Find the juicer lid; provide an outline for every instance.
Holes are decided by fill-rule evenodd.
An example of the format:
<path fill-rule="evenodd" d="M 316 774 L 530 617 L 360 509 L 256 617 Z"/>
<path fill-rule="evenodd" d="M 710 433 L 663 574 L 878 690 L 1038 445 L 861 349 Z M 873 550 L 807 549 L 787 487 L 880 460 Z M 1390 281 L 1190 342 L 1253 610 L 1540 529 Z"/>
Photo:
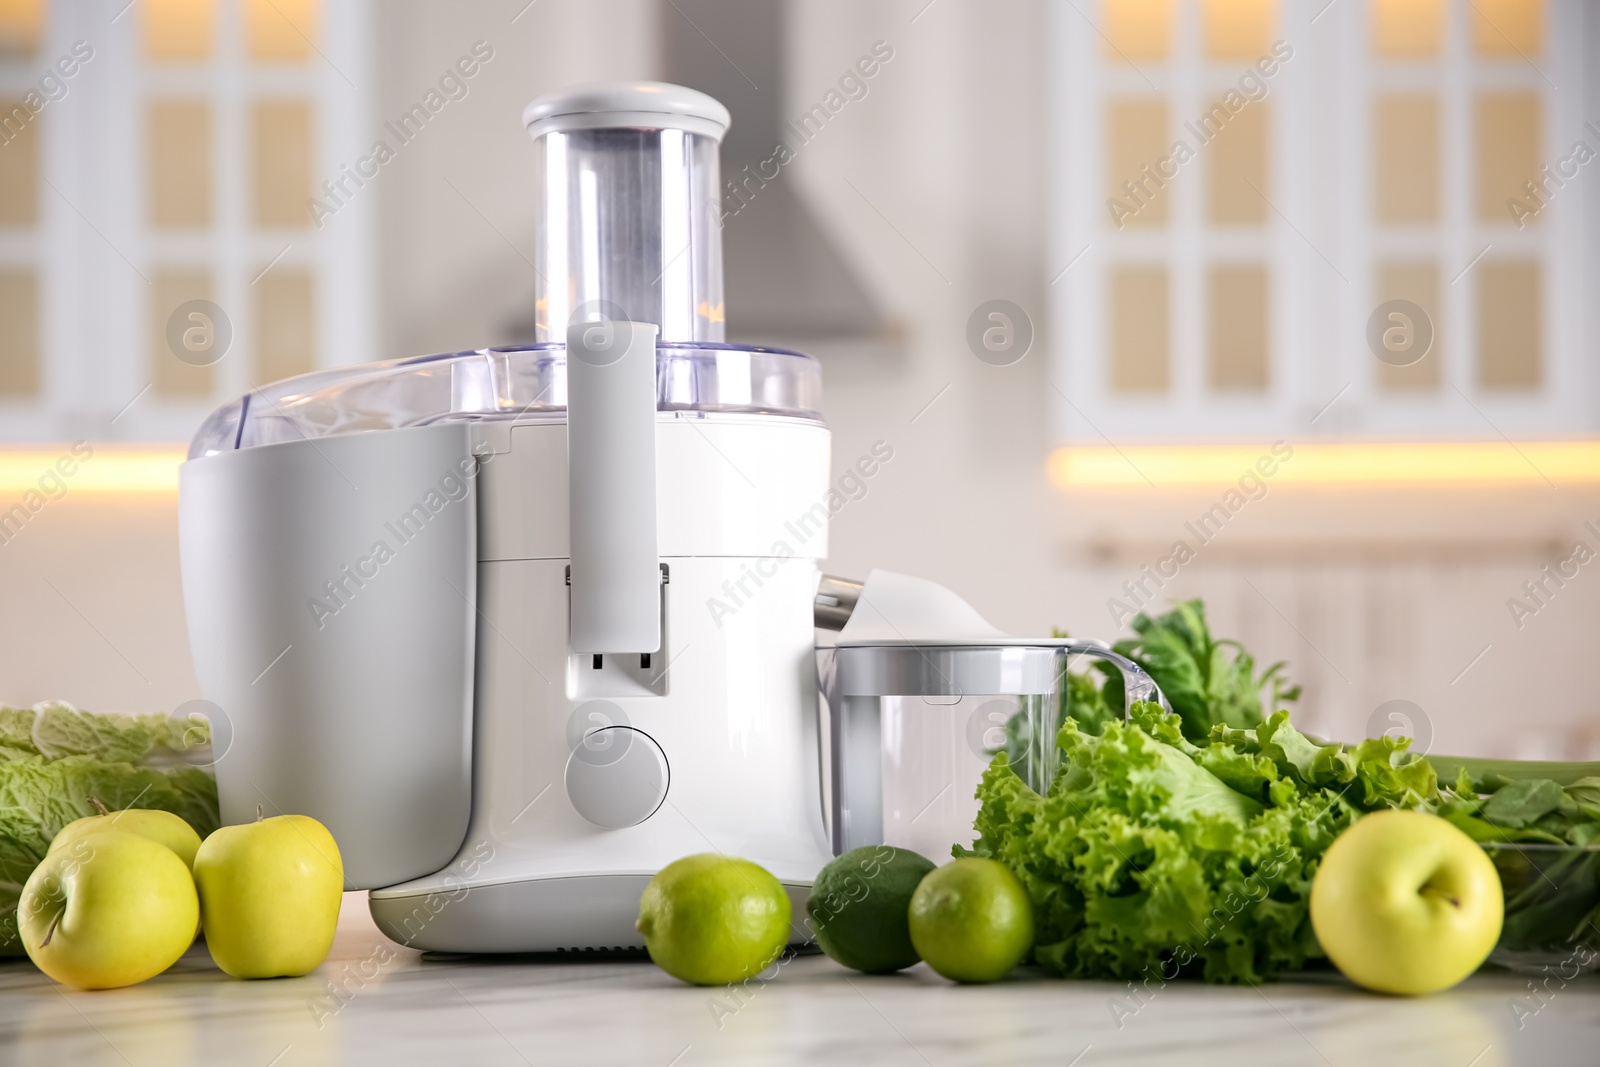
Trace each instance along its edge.
<path fill-rule="evenodd" d="M 959 595 L 941 585 L 922 578 L 879 569 L 871 570 L 837 639 L 837 646 L 905 646 L 909 647 L 1041 644 L 1007 635 L 987 621 Z"/>
<path fill-rule="evenodd" d="M 1097 639 L 1011 637 L 994 627 L 953 591 L 926 579 L 876 569 L 869 573 L 835 646 L 827 650 L 832 657 L 832 666 L 823 668 L 822 684 L 831 705 L 835 696 L 901 696 L 944 697 L 1061 694 L 1070 657 L 1082 656 L 1109 661 L 1123 673 L 1126 701 L 1153 700 L 1172 710 L 1158 686 L 1142 667 Z"/>
<path fill-rule="evenodd" d="M 617 128 L 676 129 L 721 140 L 730 125 L 730 114 L 725 106 L 707 94 L 680 85 L 651 81 L 622 81 L 579 84 L 536 98 L 523 110 L 522 119 L 534 139 L 551 132 L 579 129 Z"/>
<path fill-rule="evenodd" d="M 212 412 L 191 440 L 188 459 L 257 446 L 362 432 L 402 429 L 442 421 L 506 420 L 519 423 L 565 421 L 567 408 L 567 357 L 565 344 L 547 343 L 526 346 L 482 349 L 363 364 L 314 372 L 264 385 Z M 821 421 L 821 366 L 812 356 L 782 349 L 712 343 L 656 343 L 656 395 L 658 411 L 700 417 L 712 413 L 750 417 L 774 416 Z"/>

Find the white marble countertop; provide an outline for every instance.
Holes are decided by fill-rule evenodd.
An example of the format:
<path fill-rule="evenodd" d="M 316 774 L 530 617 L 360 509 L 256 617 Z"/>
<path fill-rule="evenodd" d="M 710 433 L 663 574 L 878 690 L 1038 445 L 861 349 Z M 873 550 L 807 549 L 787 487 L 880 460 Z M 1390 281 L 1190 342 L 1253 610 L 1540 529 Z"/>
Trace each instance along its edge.
<path fill-rule="evenodd" d="M 958 988 L 921 965 L 900 975 L 867 978 L 819 956 L 799 956 L 743 994 L 684 986 L 646 962 L 434 961 L 388 943 L 372 926 L 362 894 L 350 894 L 331 959 L 306 978 L 243 982 L 223 977 L 199 945 L 166 974 L 136 987 L 89 993 L 59 989 L 24 960 L 0 962 L 0 1063 L 46 1067 L 105 1064 L 126 1067 L 239 1064 L 251 1067 L 357 1064 L 508 1065 L 566 1063 L 693 1067 L 700 1064 L 861 1063 L 951 1067 L 963 1064 L 1049 1064 L 1055 1067 L 1148 1063 L 1443 1067 L 1559 1066 L 1600 1063 L 1600 977 L 1581 977 L 1534 1000 L 1526 977 L 1490 970 L 1443 995 L 1409 1001 L 1364 994 L 1331 975 L 1252 988 L 1168 984 L 1136 1011 L 1127 989 L 1114 984 L 1056 981 L 1029 972 L 993 986 Z"/>

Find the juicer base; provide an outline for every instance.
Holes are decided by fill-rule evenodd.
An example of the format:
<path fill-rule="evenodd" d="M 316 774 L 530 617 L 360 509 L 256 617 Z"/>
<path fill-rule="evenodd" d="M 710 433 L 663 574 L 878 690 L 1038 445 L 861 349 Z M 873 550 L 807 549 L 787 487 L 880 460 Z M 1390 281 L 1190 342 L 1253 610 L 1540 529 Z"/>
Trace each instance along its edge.
<path fill-rule="evenodd" d="M 384 936 L 410 948 L 451 953 L 581 952 L 645 947 L 634 926 L 642 893 L 652 877 L 648 873 L 541 878 L 459 888 L 448 892 L 418 892 L 388 895 L 381 889 L 369 894 L 369 910 Z M 805 907 L 811 888 L 809 883 L 784 882 L 792 910 L 790 943 L 799 944 L 812 940 L 805 924 Z"/>

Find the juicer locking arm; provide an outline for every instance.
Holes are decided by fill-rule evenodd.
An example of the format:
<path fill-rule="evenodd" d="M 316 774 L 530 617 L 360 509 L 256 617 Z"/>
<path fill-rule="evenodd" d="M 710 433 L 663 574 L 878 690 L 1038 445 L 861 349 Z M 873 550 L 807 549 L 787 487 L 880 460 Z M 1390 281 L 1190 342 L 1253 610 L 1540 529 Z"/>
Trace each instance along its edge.
<path fill-rule="evenodd" d="M 570 584 L 570 644 L 575 653 L 654 653 L 661 648 L 661 571 L 657 533 L 656 436 L 656 326 L 647 322 L 574 322 L 567 333 Z"/>

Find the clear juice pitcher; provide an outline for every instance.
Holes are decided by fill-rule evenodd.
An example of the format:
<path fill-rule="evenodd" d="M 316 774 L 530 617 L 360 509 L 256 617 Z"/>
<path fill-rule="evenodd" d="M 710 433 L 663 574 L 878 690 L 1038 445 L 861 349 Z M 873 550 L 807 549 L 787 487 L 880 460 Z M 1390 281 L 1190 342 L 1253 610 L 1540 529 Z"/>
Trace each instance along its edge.
<path fill-rule="evenodd" d="M 938 861 L 950 855 L 951 846 L 972 844 L 978 782 L 997 751 L 1007 751 L 1013 769 L 1036 792 L 1046 793 L 1060 768 L 1056 736 L 1067 710 L 1068 670 L 1082 658 L 1107 660 L 1122 671 L 1126 701 L 1163 700 L 1156 684 L 1137 664 L 1095 641 L 1062 639 L 1040 641 L 1005 638 L 970 643 L 874 642 L 818 650 L 822 684 L 829 708 L 831 774 L 830 829 L 836 854 L 864 845 L 885 843 L 914 850 Z"/>

